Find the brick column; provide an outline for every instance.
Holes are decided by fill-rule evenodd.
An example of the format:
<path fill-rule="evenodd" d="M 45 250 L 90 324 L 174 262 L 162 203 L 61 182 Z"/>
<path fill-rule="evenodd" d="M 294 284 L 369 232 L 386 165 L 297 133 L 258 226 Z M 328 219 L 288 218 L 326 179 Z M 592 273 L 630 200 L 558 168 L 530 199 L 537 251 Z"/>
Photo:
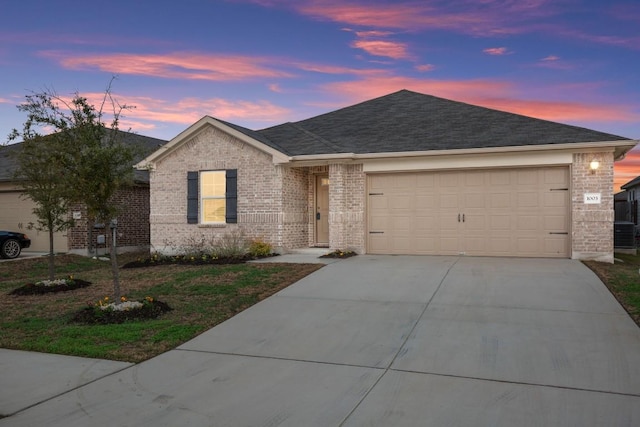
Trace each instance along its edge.
<path fill-rule="evenodd" d="M 348 249 L 361 253 L 365 252 L 364 237 L 365 176 L 361 164 L 330 164 L 329 169 L 330 188 L 329 217 L 330 236 L 329 241 L 331 249 Z"/>
<path fill-rule="evenodd" d="M 596 260 L 613 263 L 613 231 L 614 211 L 613 188 L 613 168 L 614 156 L 612 152 L 600 152 L 596 153 L 582 153 L 574 154 L 571 177 L 572 183 L 572 259 Z M 601 200 L 600 204 L 586 204 L 584 198 L 585 193 L 600 194 Z M 595 159 L 600 162 L 599 168 L 593 172 L 590 168 L 590 162 Z"/>

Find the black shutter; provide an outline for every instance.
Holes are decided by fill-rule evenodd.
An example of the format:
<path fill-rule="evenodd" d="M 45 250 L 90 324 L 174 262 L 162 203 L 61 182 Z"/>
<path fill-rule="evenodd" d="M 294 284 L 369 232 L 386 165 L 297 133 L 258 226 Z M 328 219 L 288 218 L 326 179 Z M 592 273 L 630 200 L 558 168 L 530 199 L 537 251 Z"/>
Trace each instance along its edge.
<path fill-rule="evenodd" d="M 198 223 L 198 171 L 189 171 L 187 174 L 188 185 L 187 186 L 187 222 L 190 224 Z"/>
<path fill-rule="evenodd" d="M 226 223 L 237 223 L 237 169 L 230 169 L 226 171 L 226 194 L 225 192 L 226 200 Z"/>

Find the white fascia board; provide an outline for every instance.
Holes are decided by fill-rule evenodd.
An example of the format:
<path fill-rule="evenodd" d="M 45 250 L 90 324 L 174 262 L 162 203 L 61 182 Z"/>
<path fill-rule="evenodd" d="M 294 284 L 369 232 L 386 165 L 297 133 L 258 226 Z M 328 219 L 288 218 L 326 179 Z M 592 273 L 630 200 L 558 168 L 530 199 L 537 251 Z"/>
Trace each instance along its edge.
<path fill-rule="evenodd" d="M 460 156 L 471 156 L 512 153 L 521 156 L 526 153 L 547 152 L 565 152 L 562 158 L 567 159 L 566 154 L 571 154 L 577 152 L 596 152 L 609 151 L 614 152 L 617 161 L 640 141 L 634 140 L 623 140 L 621 141 L 587 142 L 583 143 L 553 144 L 481 148 L 403 152 L 368 153 L 361 154 L 347 153 L 293 156 L 289 158 L 291 166 L 304 166 L 325 165 L 331 163 L 349 163 L 356 162 L 366 164 L 370 161 L 381 160 L 417 158 L 428 158 Z M 562 163 L 572 163 L 563 160 Z"/>
<path fill-rule="evenodd" d="M 232 128 L 210 116 L 205 116 L 186 129 L 167 143 L 138 163 L 134 167 L 142 170 L 154 168 L 156 163 L 178 148 L 196 134 L 202 130 L 204 126 L 209 125 L 214 127 L 246 143 L 251 146 L 272 156 L 274 164 L 285 163 L 289 162 L 289 157 L 283 153 L 247 135 Z"/>

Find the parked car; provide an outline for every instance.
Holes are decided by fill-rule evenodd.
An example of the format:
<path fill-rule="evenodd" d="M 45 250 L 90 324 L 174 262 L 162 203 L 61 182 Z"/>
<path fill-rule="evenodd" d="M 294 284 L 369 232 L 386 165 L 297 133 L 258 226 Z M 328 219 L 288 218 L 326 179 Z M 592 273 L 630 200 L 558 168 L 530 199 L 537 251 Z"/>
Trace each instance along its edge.
<path fill-rule="evenodd" d="M 20 254 L 22 249 L 28 248 L 32 242 L 26 235 L 22 233 L 0 230 L 0 258 L 12 259 L 17 258 Z"/>

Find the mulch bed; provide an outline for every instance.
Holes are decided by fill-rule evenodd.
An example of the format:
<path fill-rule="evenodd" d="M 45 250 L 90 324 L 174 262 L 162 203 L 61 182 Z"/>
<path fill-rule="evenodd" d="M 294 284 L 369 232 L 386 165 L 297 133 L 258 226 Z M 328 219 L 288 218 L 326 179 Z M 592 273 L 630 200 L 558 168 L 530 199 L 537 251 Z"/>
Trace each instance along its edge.
<path fill-rule="evenodd" d="M 341 251 L 337 250 L 330 253 L 321 256 L 318 258 L 347 258 L 352 257 L 357 255 L 357 253 L 352 251 Z"/>
<path fill-rule="evenodd" d="M 70 283 L 60 284 L 51 286 L 37 285 L 33 283 L 29 283 L 13 290 L 8 294 L 13 295 L 41 295 L 51 293 L 64 292 L 87 287 L 92 284 L 90 282 L 79 279 L 75 279 Z"/>
<path fill-rule="evenodd" d="M 151 257 L 135 260 L 127 263 L 122 266 L 123 269 L 148 267 L 152 266 L 169 265 L 214 265 L 237 264 L 245 263 L 252 260 L 278 256 L 278 254 L 274 253 L 267 256 L 261 257 L 257 257 L 248 255 L 240 257 L 225 257 L 213 258 L 209 256 L 171 256 Z"/>
<path fill-rule="evenodd" d="M 98 307 L 92 306 L 86 307 L 75 313 L 69 322 L 91 325 L 100 324 L 120 324 L 126 322 L 133 321 L 154 319 L 167 312 L 173 310 L 170 306 L 163 302 L 155 300 L 152 302 L 147 302 L 141 307 L 123 311 L 103 310 Z"/>

